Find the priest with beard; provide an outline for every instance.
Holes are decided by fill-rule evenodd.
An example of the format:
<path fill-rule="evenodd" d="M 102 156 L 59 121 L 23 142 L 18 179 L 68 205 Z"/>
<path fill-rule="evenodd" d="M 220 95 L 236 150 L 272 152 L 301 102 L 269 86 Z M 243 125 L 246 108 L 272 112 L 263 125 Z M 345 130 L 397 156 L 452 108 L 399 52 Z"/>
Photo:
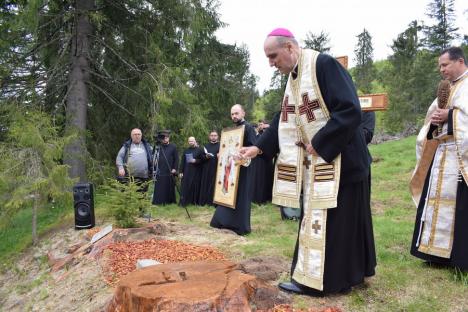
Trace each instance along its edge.
<path fill-rule="evenodd" d="M 251 206 L 251 186 L 253 182 L 251 168 L 242 166 L 240 166 L 240 171 L 237 184 L 238 184 L 236 201 L 234 209 L 220 205 L 216 205 L 216 210 L 209 225 L 216 228 L 223 228 L 231 230 L 240 235 L 244 235 L 251 232 L 250 220 Z M 245 112 L 243 108 L 240 104 L 235 104 L 231 109 L 231 118 L 235 126 L 240 126 L 245 125 L 245 128 L 243 142 L 243 146 L 250 146 L 254 144 L 256 140 L 256 134 L 254 129 L 249 123 L 244 120 Z"/>
<path fill-rule="evenodd" d="M 209 143 L 204 146 L 204 152 L 202 170 L 200 189 L 199 205 L 213 205 L 213 198 L 215 185 L 217 165 L 218 158 L 217 155 L 219 153 L 220 145 L 218 141 L 218 133 L 214 130 L 212 130 L 209 135 Z"/>
<path fill-rule="evenodd" d="M 176 146 L 169 142 L 169 131 L 163 131 L 157 139 L 162 141 L 157 143 L 153 149 L 154 151 L 153 159 L 154 167 L 154 189 L 152 203 L 154 205 L 162 205 L 176 203 L 175 188 L 175 176 L 177 173 L 179 160 Z"/>
<path fill-rule="evenodd" d="M 200 184 L 201 178 L 201 168 L 203 153 L 201 149 L 197 145 L 197 143 L 194 137 L 189 137 L 188 140 L 189 147 L 183 153 L 180 168 L 180 176 L 182 179 L 181 185 L 180 204 L 182 206 L 186 206 L 190 204 L 194 205 L 198 205 Z"/>

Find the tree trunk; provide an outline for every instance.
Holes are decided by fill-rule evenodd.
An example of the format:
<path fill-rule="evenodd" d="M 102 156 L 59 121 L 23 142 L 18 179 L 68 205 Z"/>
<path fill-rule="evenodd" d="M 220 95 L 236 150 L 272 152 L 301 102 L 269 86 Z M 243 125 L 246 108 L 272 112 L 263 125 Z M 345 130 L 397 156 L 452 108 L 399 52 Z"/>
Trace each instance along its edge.
<path fill-rule="evenodd" d="M 37 245 L 38 241 L 37 226 L 37 214 L 38 208 L 40 201 L 40 196 L 38 192 L 35 192 L 34 195 L 32 211 L 32 243 L 34 246 Z"/>
<path fill-rule="evenodd" d="M 76 134 L 64 150 L 64 163 L 70 167 L 69 172 L 71 178 L 79 178 L 80 182 L 86 181 L 86 168 L 85 164 L 86 152 L 86 146 L 85 135 L 87 119 L 88 93 L 88 89 L 87 82 L 89 78 L 89 61 L 90 51 L 89 36 L 92 31 L 92 26 L 87 15 L 89 11 L 94 8 L 94 0 L 76 0 L 75 23 L 70 55 L 70 66 L 68 84 L 68 90 L 66 110 L 66 121 L 65 132 L 67 135 Z"/>

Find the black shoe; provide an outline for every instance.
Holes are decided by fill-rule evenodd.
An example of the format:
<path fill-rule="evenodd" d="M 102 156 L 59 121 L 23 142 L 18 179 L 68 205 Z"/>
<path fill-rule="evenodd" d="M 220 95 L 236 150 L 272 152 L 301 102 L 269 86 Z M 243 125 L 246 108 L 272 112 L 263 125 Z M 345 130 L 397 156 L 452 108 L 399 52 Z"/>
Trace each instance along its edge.
<path fill-rule="evenodd" d="M 294 283 L 290 282 L 281 282 L 283 283 L 279 283 L 278 287 L 283 290 L 297 294 L 302 295 L 306 295 L 316 297 L 322 297 L 324 296 L 323 292 L 307 287 L 302 287 Z"/>

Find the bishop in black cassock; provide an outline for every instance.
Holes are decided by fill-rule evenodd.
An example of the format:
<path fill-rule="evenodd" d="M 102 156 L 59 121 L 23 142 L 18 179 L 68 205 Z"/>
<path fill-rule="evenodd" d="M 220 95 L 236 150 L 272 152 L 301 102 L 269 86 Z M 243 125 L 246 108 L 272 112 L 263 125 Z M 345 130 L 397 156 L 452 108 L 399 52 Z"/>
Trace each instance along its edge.
<path fill-rule="evenodd" d="M 203 152 L 198 146 L 197 148 L 197 143 L 194 137 L 190 137 L 188 140 L 189 147 L 183 153 L 181 161 L 180 170 L 182 178 L 181 186 L 180 205 L 185 206 L 190 204 L 194 205 L 198 205 L 199 197 L 199 192 L 201 177 L 201 166 L 202 162 Z"/>
<path fill-rule="evenodd" d="M 213 205 L 213 199 L 217 169 L 217 163 L 218 159 L 217 155 L 219 152 L 220 145 L 218 141 L 218 133 L 215 131 L 211 131 L 209 137 L 209 143 L 204 146 L 203 162 L 201 179 L 200 188 L 199 205 Z"/>
<path fill-rule="evenodd" d="M 167 134 L 161 144 L 156 145 L 153 152 L 154 154 L 154 188 L 152 204 L 157 205 L 176 203 L 175 188 L 175 176 L 177 173 L 179 160 L 176 146 L 169 142 L 169 135 Z"/>
<path fill-rule="evenodd" d="M 244 235 L 251 232 L 250 220 L 251 206 L 251 185 L 252 181 L 249 167 L 241 166 L 239 175 L 238 184 L 236 204 L 234 209 L 220 205 L 216 205 L 216 210 L 209 225 L 216 228 L 224 228 L 229 229 L 235 232 L 239 235 Z M 256 136 L 254 128 L 244 120 L 245 112 L 240 104 L 236 104 L 231 109 L 231 118 L 236 126 L 240 126 L 245 125 L 245 129 L 243 142 L 243 146 L 250 146 L 254 144 L 256 140 Z"/>
<path fill-rule="evenodd" d="M 376 258 L 371 217 L 368 179 L 369 157 L 361 126 L 361 109 L 354 85 L 348 72 L 331 56 L 324 54 L 319 54 L 315 62 L 316 68 L 315 72 L 317 83 L 330 117 L 324 126 L 320 128 L 310 142 L 304 142 L 308 154 L 317 155 L 330 164 L 341 153 L 341 165 L 340 180 L 336 207 L 327 210 L 325 241 L 325 256 L 323 261 L 322 292 L 307 282 L 300 283 L 292 278 L 290 283 L 280 283 L 279 287 L 284 290 L 302 294 L 321 296 L 328 293 L 347 292 L 353 286 L 362 283 L 365 277 L 375 275 Z M 299 79 L 301 71 L 297 64 L 302 51 L 291 33 L 284 29 L 277 29 L 267 37 L 264 47 L 271 66 L 274 66 L 284 74 L 290 74 L 289 79 Z M 277 114 L 269 127 L 253 147 L 243 149 L 240 153 L 246 157 L 254 157 L 260 152 L 273 156 L 279 152 L 279 114 Z M 297 241 L 292 263 L 291 277 L 299 260 L 298 251 L 299 241 Z M 284 113 L 288 114 L 287 105 L 283 105 Z M 300 230 L 303 225 L 301 214 Z"/>

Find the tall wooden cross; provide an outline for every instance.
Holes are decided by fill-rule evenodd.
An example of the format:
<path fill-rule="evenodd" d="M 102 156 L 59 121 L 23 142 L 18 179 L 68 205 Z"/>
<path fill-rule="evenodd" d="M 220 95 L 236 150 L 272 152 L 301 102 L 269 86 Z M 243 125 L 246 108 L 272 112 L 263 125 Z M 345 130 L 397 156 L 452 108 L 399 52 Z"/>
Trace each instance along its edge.
<path fill-rule="evenodd" d="M 388 105 L 388 99 L 386 93 L 377 93 L 375 94 L 368 94 L 359 96 L 362 111 L 375 111 L 386 110 Z M 335 58 L 346 70 L 348 67 L 348 56 L 341 56 Z"/>

